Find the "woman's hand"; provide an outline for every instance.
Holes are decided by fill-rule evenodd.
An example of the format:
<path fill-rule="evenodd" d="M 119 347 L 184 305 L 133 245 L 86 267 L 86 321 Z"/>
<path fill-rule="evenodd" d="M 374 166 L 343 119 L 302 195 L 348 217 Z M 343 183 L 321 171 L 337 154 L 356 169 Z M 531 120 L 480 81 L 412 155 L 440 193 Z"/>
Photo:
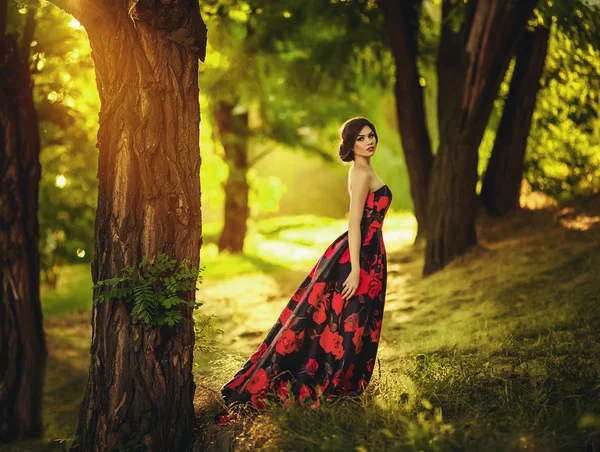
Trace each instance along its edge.
<path fill-rule="evenodd" d="M 349 299 L 353 296 L 357 289 L 359 285 L 360 274 L 359 270 L 352 270 L 348 277 L 342 285 L 343 289 L 341 294 L 343 299 L 345 300 Z"/>

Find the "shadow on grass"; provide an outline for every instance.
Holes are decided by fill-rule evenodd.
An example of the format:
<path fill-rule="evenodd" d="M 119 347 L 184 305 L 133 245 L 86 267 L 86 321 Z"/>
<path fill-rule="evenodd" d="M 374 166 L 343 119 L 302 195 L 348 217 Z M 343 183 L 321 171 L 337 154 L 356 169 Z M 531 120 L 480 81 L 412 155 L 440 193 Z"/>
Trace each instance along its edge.
<path fill-rule="evenodd" d="M 273 239 L 278 238 L 281 233 L 289 230 L 316 229 L 325 228 L 337 223 L 341 220 L 337 219 L 310 215 L 297 215 L 293 216 L 276 217 L 263 219 L 256 222 L 256 231 L 266 239 Z M 203 244 L 213 244 L 218 245 L 219 240 L 222 230 L 222 224 L 219 223 L 203 224 Z"/>
<path fill-rule="evenodd" d="M 223 258 L 214 259 L 202 262 L 201 266 L 207 266 L 202 276 L 208 280 L 215 280 L 225 278 L 234 277 L 257 273 L 270 274 L 279 274 L 283 272 L 290 271 L 288 267 L 255 255 L 247 254 L 230 254 Z"/>
<path fill-rule="evenodd" d="M 43 414 L 44 434 L 43 438 L 35 440 L 20 441 L 10 445 L 0 446 L 0 450 L 4 452 L 21 452 L 25 451 L 36 452 L 60 450 L 64 450 L 59 441 L 71 438 L 75 435 L 75 431 L 79 407 L 85 392 L 87 377 L 88 353 L 82 353 L 81 347 L 74 346 L 70 341 L 61 341 L 59 332 L 47 328 L 47 342 L 49 353 L 46 368 L 43 401 Z M 86 337 L 69 338 L 81 342 L 85 342 L 89 351 L 89 343 Z"/>
<path fill-rule="evenodd" d="M 89 361 L 89 349 L 91 337 L 90 310 L 81 312 L 51 317 L 44 320 L 48 353 L 46 366 L 42 408 L 43 412 L 44 435 L 42 439 L 17 442 L 9 446 L 0 447 L 3 452 L 19 452 L 28 451 L 35 452 L 59 450 L 63 450 L 63 446 L 56 440 L 74 437 L 79 407 L 85 392 L 87 380 Z"/>
<path fill-rule="evenodd" d="M 466 257 L 464 268 L 454 264 L 447 273 L 421 282 L 420 286 L 444 284 L 429 306 L 420 306 L 417 318 L 405 325 L 413 342 L 433 335 L 428 350 L 416 356 L 418 365 L 407 373 L 420 394 L 442 408 L 445 420 L 455 427 L 457 440 L 461 447 L 471 450 L 507 450 L 527 449 L 560 450 L 600 450 L 600 444 L 600 360 L 600 294 L 597 287 L 600 276 L 600 243 L 598 230 L 568 231 L 546 224 L 545 236 L 528 229 L 527 240 L 517 234 L 494 238 L 514 241 L 503 249 L 491 242 L 489 256 L 471 261 Z M 411 350 L 419 350 L 419 345 L 411 344 Z M 590 417 L 596 421 L 582 425 Z"/>
<path fill-rule="evenodd" d="M 309 228 L 312 229 L 320 229 L 328 227 L 339 222 L 340 220 L 332 218 L 322 217 L 310 215 L 298 215 L 300 216 L 278 217 L 260 220 L 258 231 L 266 238 L 275 238 L 283 232 L 288 230 Z"/>
<path fill-rule="evenodd" d="M 279 275 L 290 271 L 288 267 L 281 265 L 254 255 L 244 255 L 244 259 L 245 259 L 261 272 L 266 274 L 275 275 Z"/>

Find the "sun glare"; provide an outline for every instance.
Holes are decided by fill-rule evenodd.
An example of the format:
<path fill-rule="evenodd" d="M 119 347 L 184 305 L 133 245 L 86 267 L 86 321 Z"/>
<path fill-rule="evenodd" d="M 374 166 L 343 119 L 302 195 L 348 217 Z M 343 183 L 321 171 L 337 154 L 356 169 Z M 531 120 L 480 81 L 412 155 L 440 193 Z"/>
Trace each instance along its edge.
<path fill-rule="evenodd" d="M 69 22 L 69 26 L 74 29 L 76 29 L 78 30 L 83 28 L 79 21 L 74 18 Z"/>
<path fill-rule="evenodd" d="M 60 175 L 56 177 L 55 185 L 60 188 L 64 188 L 67 184 L 67 179 L 64 175 Z"/>

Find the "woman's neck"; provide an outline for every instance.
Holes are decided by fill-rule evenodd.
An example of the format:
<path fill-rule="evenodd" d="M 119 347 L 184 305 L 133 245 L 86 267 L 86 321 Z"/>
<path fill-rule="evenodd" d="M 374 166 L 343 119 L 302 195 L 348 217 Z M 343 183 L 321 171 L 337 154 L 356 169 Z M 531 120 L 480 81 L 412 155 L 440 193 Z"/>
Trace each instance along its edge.
<path fill-rule="evenodd" d="M 355 159 L 353 163 L 353 166 L 364 167 L 371 167 L 370 157 L 368 158 L 361 157 L 359 156 L 355 156 Z"/>

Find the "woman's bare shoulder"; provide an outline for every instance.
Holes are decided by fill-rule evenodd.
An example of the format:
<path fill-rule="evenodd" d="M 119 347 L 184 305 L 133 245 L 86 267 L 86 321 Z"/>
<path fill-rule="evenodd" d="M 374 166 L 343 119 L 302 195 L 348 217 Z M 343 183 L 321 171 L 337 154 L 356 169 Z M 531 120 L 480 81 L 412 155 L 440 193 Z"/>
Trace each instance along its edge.
<path fill-rule="evenodd" d="M 354 188 L 355 189 L 367 187 L 367 190 L 369 190 L 372 175 L 370 171 L 366 168 L 358 167 L 354 167 L 350 168 L 348 178 L 348 187 L 350 194 Z"/>

